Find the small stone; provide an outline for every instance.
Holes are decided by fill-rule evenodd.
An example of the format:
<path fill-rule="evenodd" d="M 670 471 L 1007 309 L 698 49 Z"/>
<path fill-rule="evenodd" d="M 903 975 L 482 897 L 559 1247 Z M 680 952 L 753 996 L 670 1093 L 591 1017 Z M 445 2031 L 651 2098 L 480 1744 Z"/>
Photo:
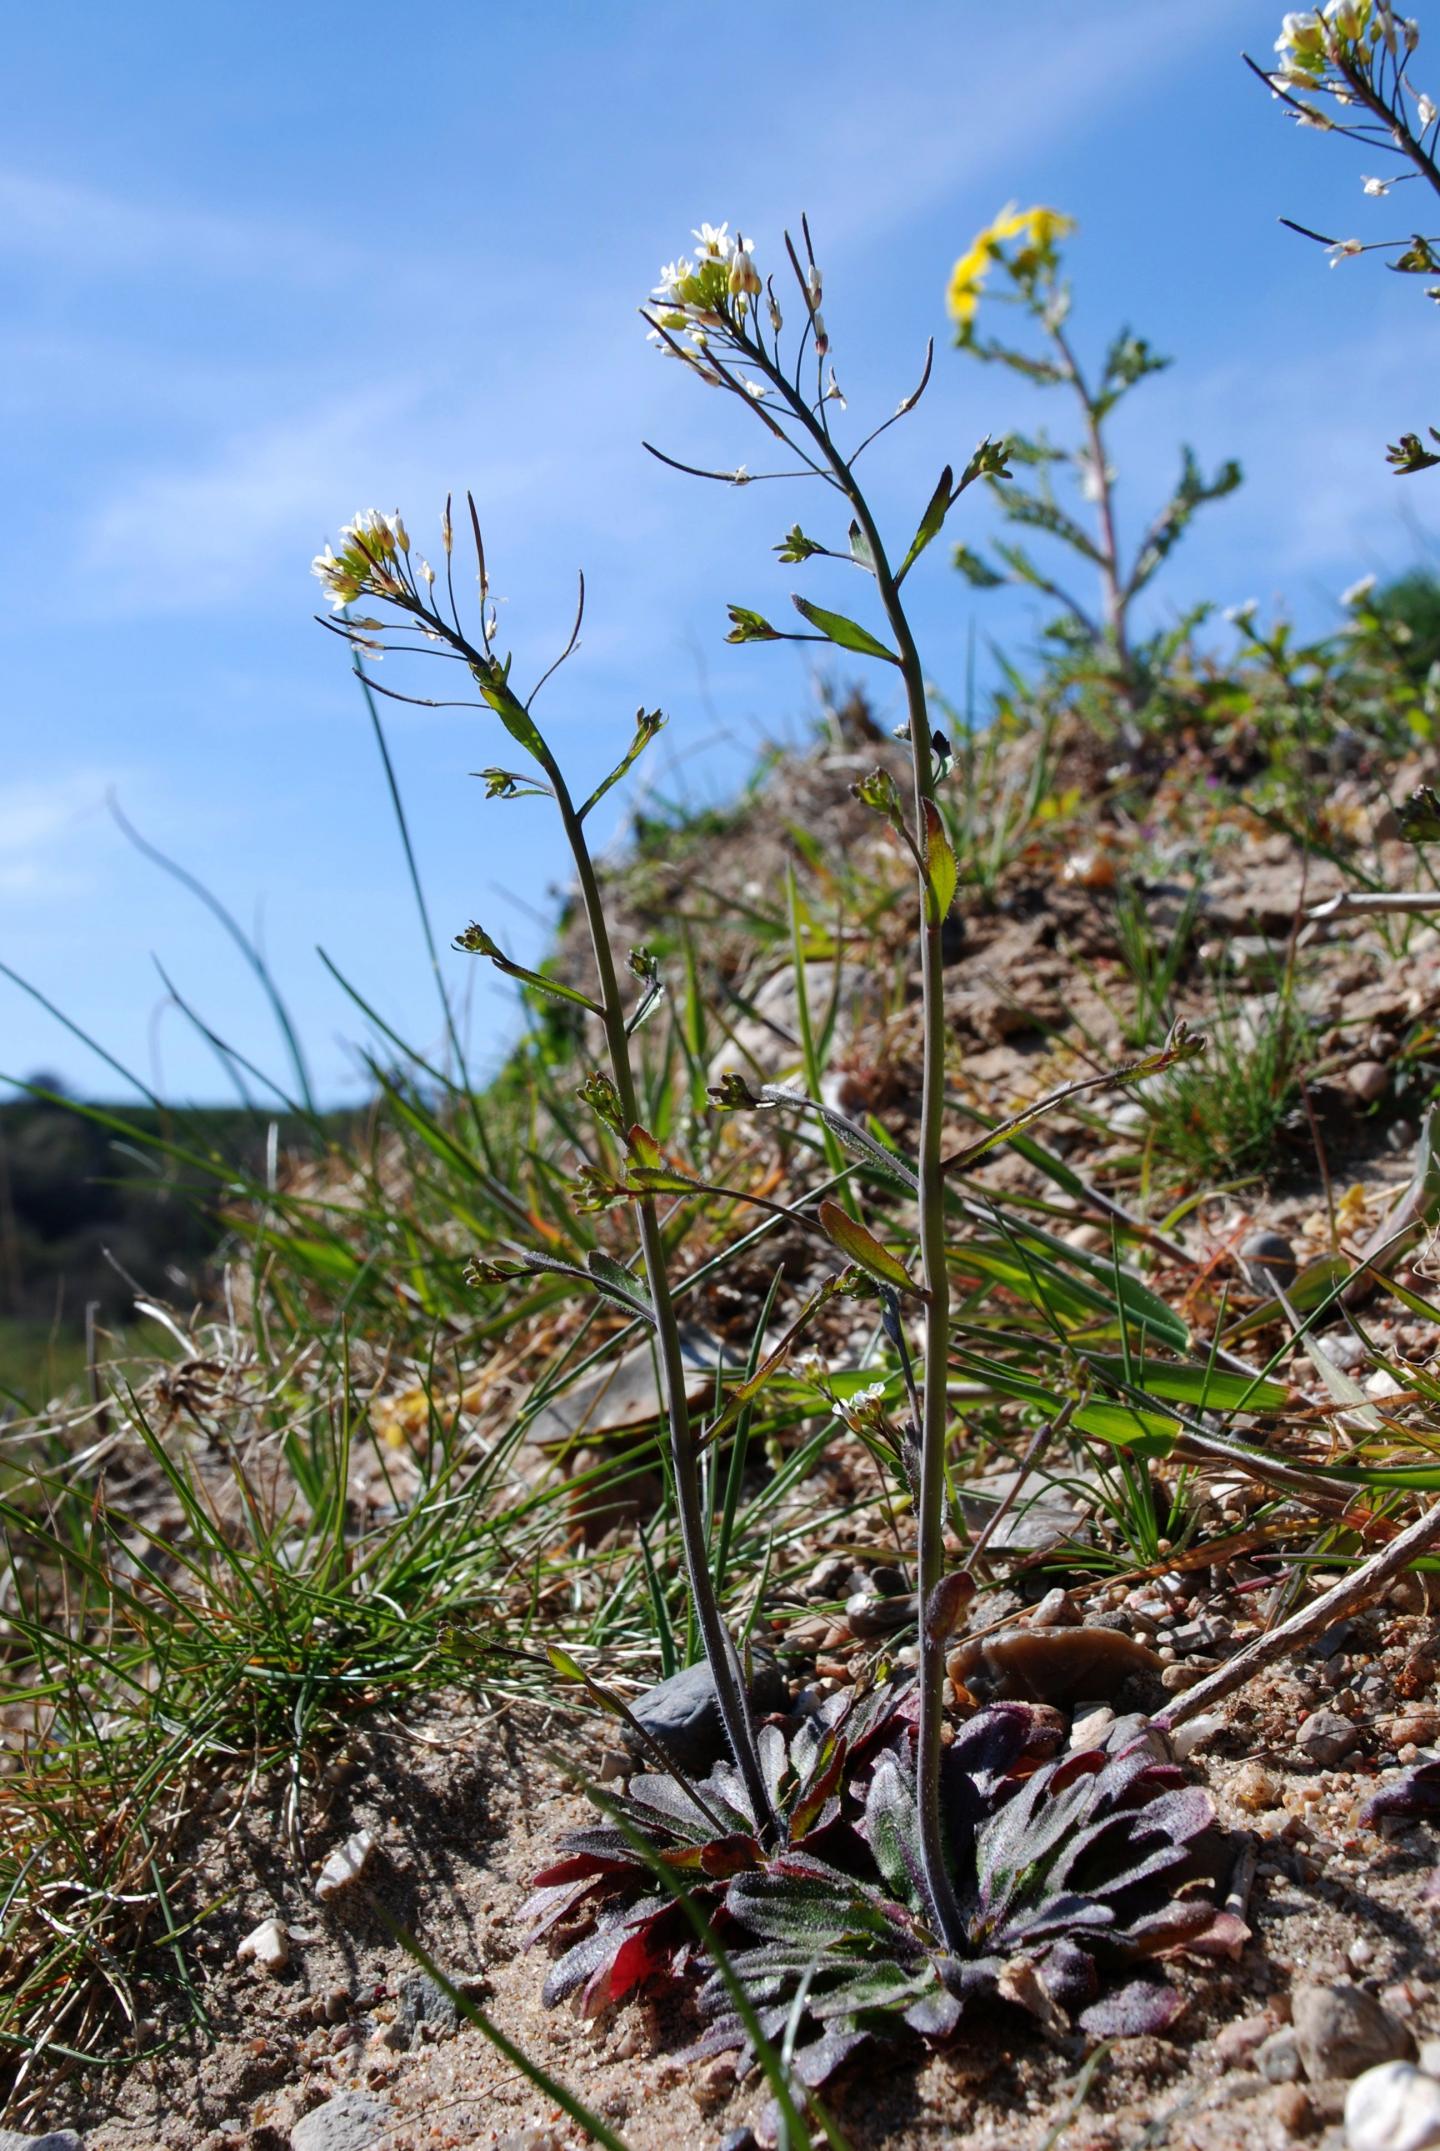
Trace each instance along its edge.
<path fill-rule="evenodd" d="M 1241 1266 L 1252 1289 L 1271 1297 L 1278 1288 L 1288 1292 L 1299 1270 L 1292 1243 L 1276 1232 L 1257 1231 L 1244 1241 L 1239 1251 Z"/>
<path fill-rule="evenodd" d="M 1349 2079 L 1383 2062 L 1407 2059 L 1414 2053 L 1413 2041 L 1408 2028 L 1370 1993 L 1343 1980 L 1328 1986 L 1302 1986 L 1293 1997 L 1294 2026 L 1305 2073 L 1313 2083 L 1333 2078 Z"/>
<path fill-rule="evenodd" d="M 83 2139 L 77 2134 L 67 2129 L 48 2132 L 37 2136 L 0 2128 L 0 2151 L 84 2151 Z"/>
<path fill-rule="evenodd" d="M 1292 2083 L 1277 2087 L 1272 2104 L 1277 2118 L 1288 2135 L 1297 2136 L 1309 2133 L 1315 2118 L 1310 2097 L 1300 2085 Z"/>
<path fill-rule="evenodd" d="M 1083 1617 L 1069 1593 L 1061 1588 L 1054 1588 L 1045 1594 L 1031 1613 L 1029 1625 L 1036 1629 L 1079 1626 Z"/>
<path fill-rule="evenodd" d="M 1390 1089 L 1390 1074 L 1384 1064 L 1370 1060 L 1363 1060 L 1353 1064 L 1347 1072 L 1345 1081 L 1352 1095 L 1359 1101 L 1367 1104 L 1374 1103 Z"/>
<path fill-rule="evenodd" d="M 1302 1719 L 1297 1736 L 1297 1746 L 1308 1761 L 1323 1769 L 1332 1769 L 1338 1766 L 1355 1746 L 1358 1738 L 1356 1727 L 1337 1712 L 1322 1708 Z"/>
<path fill-rule="evenodd" d="M 1392 2061 L 1370 2068 L 1356 2078 L 1347 2092 L 1344 2111 L 1346 2151 L 1429 2151 L 1429 2147 L 1440 2146 L 1440 2082 L 1405 2061 Z"/>
<path fill-rule="evenodd" d="M 1281 2027 L 1264 2040 L 1255 2052 L 1255 2065 L 1264 2079 L 1272 2084 L 1287 2084 L 1297 2081 L 1301 2075 L 1302 2063 L 1297 2034 L 1293 2026 L 1286 2025 Z"/>
<path fill-rule="evenodd" d="M 1161 1675 L 1161 1687 L 1168 1693 L 1181 1693 L 1196 1685 L 1206 1675 L 1207 1667 L 1193 1662 L 1185 1665 L 1177 1664 L 1167 1664 Z"/>
<path fill-rule="evenodd" d="M 373 1859 L 377 1849 L 376 1840 L 369 1831 L 362 1830 L 356 1833 L 326 1859 L 315 1881 L 314 1894 L 319 1901 L 328 1902 L 360 1880 Z"/>
<path fill-rule="evenodd" d="M 327 1990 L 318 2005 L 325 2020 L 333 2025 L 342 2023 L 346 2018 L 353 2004 L 353 1998 L 348 1988 L 338 1985 Z"/>
<path fill-rule="evenodd" d="M 239 1963 L 253 1962 L 261 1972 L 274 1976 L 284 1971 L 290 1961 L 291 1953 L 290 1938 L 283 1923 L 272 1917 L 262 1922 L 243 1939 L 235 1952 Z"/>
<path fill-rule="evenodd" d="M 914 1594 L 885 1597 L 866 1589 L 855 1593 L 847 1599 L 845 1609 L 849 1632 L 853 1637 L 868 1638 L 892 1633 L 901 1628 L 914 1625 L 918 1612 L 918 1600 Z"/>
<path fill-rule="evenodd" d="M 630 1706 L 633 1716 L 681 1769 L 693 1772 L 707 1770 L 726 1753 L 726 1740 L 718 1700 L 708 1664 L 703 1659 L 643 1692 Z M 772 1658 L 756 1652 L 750 1694 L 751 1705 L 761 1714 L 788 1707 L 788 1689 Z M 631 1749 L 640 1747 L 628 1730 L 624 1736 Z M 848 1628 L 839 1632 L 839 1641 L 849 1640 Z"/>
<path fill-rule="evenodd" d="M 1178 1726 L 1172 1735 L 1172 1744 L 1177 1761 L 1183 1762 L 1206 1745 L 1222 1730 L 1225 1721 L 1220 1714 L 1199 1714 Z"/>
<path fill-rule="evenodd" d="M 1087 1752 L 1102 1747 L 1116 1722 L 1116 1713 L 1109 1705 L 1101 1705 L 1075 1720 L 1070 1731 L 1068 1745 L 1072 1752 Z"/>
<path fill-rule="evenodd" d="M 1243 1764 L 1236 1774 L 1231 1789 L 1237 1803 L 1248 1810 L 1255 1811 L 1275 1807 L 1283 1796 L 1283 1783 L 1275 1772 L 1257 1761 L 1252 1760 Z"/>
<path fill-rule="evenodd" d="M 387 2129 L 390 2110 L 387 2103 L 365 2092 L 347 2091 L 339 2094 L 303 2117 L 292 2129 L 290 2139 L 291 2151 L 368 2151 L 368 2147 L 378 2142 Z"/>
<path fill-rule="evenodd" d="M 1277 2028 L 1270 2017 L 1262 2013 L 1233 2021 L 1222 2028 L 1213 2041 L 1213 2051 L 1222 2068 L 1228 2069 L 1248 2060 L 1272 2033 Z"/>

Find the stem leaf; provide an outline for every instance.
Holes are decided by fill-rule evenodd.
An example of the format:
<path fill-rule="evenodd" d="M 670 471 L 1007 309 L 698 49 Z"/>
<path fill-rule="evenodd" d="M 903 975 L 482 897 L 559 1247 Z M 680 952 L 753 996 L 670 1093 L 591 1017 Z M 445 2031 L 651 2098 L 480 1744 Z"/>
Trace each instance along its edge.
<path fill-rule="evenodd" d="M 892 1288 L 923 1299 L 929 1296 L 912 1278 L 901 1262 L 862 1224 L 853 1218 L 837 1204 L 827 1199 L 819 1205 L 817 1216 L 821 1228 L 844 1255 L 873 1277 Z"/>
<path fill-rule="evenodd" d="M 800 614 L 836 646 L 899 666 L 899 660 L 895 653 L 860 625 L 844 616 L 813 604 L 798 595 L 792 595 L 792 602 Z"/>

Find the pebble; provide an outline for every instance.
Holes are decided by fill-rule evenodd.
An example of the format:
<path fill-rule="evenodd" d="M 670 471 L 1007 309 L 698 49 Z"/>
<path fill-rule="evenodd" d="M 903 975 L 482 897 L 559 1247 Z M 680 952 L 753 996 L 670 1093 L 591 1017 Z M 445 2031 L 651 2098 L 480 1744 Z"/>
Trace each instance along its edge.
<path fill-rule="evenodd" d="M 1241 1265 L 1253 1290 L 1271 1296 L 1277 1286 L 1288 1292 L 1299 1270 L 1292 1243 L 1276 1232 L 1260 1231 L 1249 1236 L 1242 1244 L 1239 1252 Z"/>
<path fill-rule="evenodd" d="M 1068 1745 L 1071 1752 L 1087 1752 L 1102 1747 L 1111 1729 L 1117 1721 L 1115 1711 L 1107 1705 L 1102 1705 L 1075 1719 L 1070 1731 Z"/>
<path fill-rule="evenodd" d="M 328 1902 L 358 1881 L 372 1861 L 377 1849 L 375 1837 L 368 1831 L 363 1830 L 356 1833 L 326 1859 L 314 1882 L 314 1894 L 319 1901 Z"/>
<path fill-rule="evenodd" d="M 389 2104 L 365 2092 L 345 2091 L 305 2115 L 294 2127 L 290 2137 L 290 2151 L 368 2151 L 368 2147 L 378 2142 L 389 2126 Z"/>
<path fill-rule="evenodd" d="M 1234 2020 L 1222 2028 L 1213 2041 L 1213 2052 L 1222 2069 L 1229 2069 L 1247 2060 L 1260 2047 L 1276 2028 L 1271 2018 L 1263 2013 L 1249 2017 Z"/>
<path fill-rule="evenodd" d="M 1232 1786 L 1232 1794 L 1238 1804 L 1251 1812 L 1276 1807 L 1283 1795 L 1283 1783 L 1275 1772 L 1256 1760 L 1244 1763 L 1236 1774 Z"/>
<path fill-rule="evenodd" d="M 1274 2096 L 1273 2108 L 1280 2123 L 1288 2135 L 1297 2136 L 1309 2134 L 1314 2121 L 1314 2111 L 1308 2094 L 1297 2084 L 1288 2084 L 1278 2088 Z"/>
<path fill-rule="evenodd" d="M 1344 2111 L 1346 2151 L 1427 2151 L 1427 2147 L 1440 2146 L 1440 2082 L 1404 2061 L 1391 2061 L 1364 2071 L 1350 2086 Z"/>
<path fill-rule="evenodd" d="M 1029 1617 L 1029 1626 L 1040 1629 L 1077 1626 L 1082 1622 L 1083 1616 L 1068 1591 L 1055 1587 L 1043 1596 Z"/>
<path fill-rule="evenodd" d="M 53 2131 L 36 2136 L 0 2128 L 0 2151 L 84 2151 L 83 2140 L 79 2135 L 68 2129 Z"/>
<path fill-rule="evenodd" d="M 703 1659 L 643 1692 L 630 1706 L 633 1716 L 682 1770 L 705 1772 L 727 1752 L 723 1722 L 709 1666 Z M 788 1707 L 788 1689 L 772 1658 L 756 1652 L 750 1694 L 751 1705 L 761 1714 Z M 836 1641 L 849 1641 L 849 1627 L 839 1631 Z M 624 1736 L 629 1747 L 639 1746 L 627 1729 Z"/>
<path fill-rule="evenodd" d="M 1176 1760 L 1182 1762 L 1198 1751 L 1221 1731 L 1225 1722 L 1221 1714 L 1199 1714 L 1177 1727 L 1171 1737 Z"/>
<path fill-rule="evenodd" d="M 289 1964 L 291 1955 L 290 1937 L 283 1923 L 274 1917 L 264 1920 L 242 1940 L 235 1953 L 239 1963 L 253 1962 L 261 1972 L 274 1976 L 283 1971 Z"/>
<path fill-rule="evenodd" d="M 1362 1103 L 1374 1103 L 1387 1092 L 1390 1086 L 1389 1070 L 1382 1063 L 1371 1060 L 1362 1060 L 1352 1065 L 1345 1076 L 1346 1083 L 1353 1096 Z"/>
<path fill-rule="evenodd" d="M 1407 2027 L 1371 1994 L 1349 1982 L 1339 1981 L 1327 1986 L 1301 1986 L 1293 1996 L 1294 2027 L 1304 2071 L 1313 2083 L 1333 2078 L 1349 2079 L 1384 2062 L 1407 2059 L 1414 2053 L 1413 2040 Z"/>
<path fill-rule="evenodd" d="M 1337 1767 L 1355 1746 L 1358 1738 L 1356 1727 L 1337 1712 L 1321 1708 L 1303 1719 L 1298 1730 L 1297 1745 L 1307 1760 L 1323 1769 Z"/>
<path fill-rule="evenodd" d="M 1288 2084 L 1298 2081 L 1302 2071 L 1302 2061 L 1296 2029 L 1287 2025 L 1270 2034 L 1259 2046 L 1255 2054 L 1256 2067 L 1265 2080 L 1274 2084 Z"/>

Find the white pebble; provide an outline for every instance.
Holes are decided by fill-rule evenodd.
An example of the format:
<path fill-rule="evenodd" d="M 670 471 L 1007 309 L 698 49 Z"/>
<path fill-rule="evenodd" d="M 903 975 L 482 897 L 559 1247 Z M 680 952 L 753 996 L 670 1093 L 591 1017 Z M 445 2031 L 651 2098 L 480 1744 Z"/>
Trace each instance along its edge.
<path fill-rule="evenodd" d="M 260 1971 L 276 1976 L 287 1967 L 291 1954 L 290 1938 L 285 1927 L 279 1920 L 272 1917 L 260 1923 L 238 1946 L 236 1956 L 240 1963 L 254 1962 Z"/>
<path fill-rule="evenodd" d="M 328 1901 L 358 1881 L 370 1863 L 376 1850 L 375 1840 L 370 1832 L 362 1830 L 356 1833 L 327 1858 L 316 1879 L 314 1887 L 315 1896 L 322 1902 Z"/>
<path fill-rule="evenodd" d="M 1427 2147 L 1440 2146 L 1440 2082 L 1408 2063 L 1393 2060 L 1368 2070 L 1354 2080 L 1347 2094 L 1344 2113 L 1347 2151 L 1427 2151 Z"/>
<path fill-rule="evenodd" d="M 1171 1736 L 1176 1760 L 1185 1761 L 1220 1731 L 1225 1720 L 1218 1714 L 1201 1714 L 1177 1726 Z"/>

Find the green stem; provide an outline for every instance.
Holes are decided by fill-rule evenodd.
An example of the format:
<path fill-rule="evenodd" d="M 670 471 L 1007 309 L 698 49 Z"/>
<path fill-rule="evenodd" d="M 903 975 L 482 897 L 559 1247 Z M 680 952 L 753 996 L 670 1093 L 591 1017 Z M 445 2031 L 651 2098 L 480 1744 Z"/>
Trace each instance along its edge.
<path fill-rule="evenodd" d="M 1128 684 L 1131 678 L 1131 662 L 1128 644 L 1125 595 L 1122 580 L 1112 487 L 1107 464 L 1101 422 L 1081 368 L 1062 326 L 1056 324 L 1050 331 L 1083 411 L 1091 465 L 1095 475 L 1097 516 L 1100 532 L 1102 598 L 1106 630 L 1116 658 Z"/>
<path fill-rule="evenodd" d="M 708 1535 L 703 1515 L 697 1454 L 690 1420 L 680 1333 L 669 1289 L 663 1239 L 653 1199 L 636 1202 L 638 1229 L 653 1309 L 681 1537 L 692 1600 L 725 1729 L 764 1840 L 774 1843 L 780 1829 L 760 1768 L 739 1657 L 722 1618 L 710 1565 Z M 552 787 L 575 863 L 598 975 L 602 1020 L 614 1080 L 626 1122 L 635 1125 L 639 1112 L 628 1039 L 607 919 L 583 825 L 559 767 L 542 742 L 537 757 Z"/>
<path fill-rule="evenodd" d="M 919 1719 L 916 1792 L 922 1864 L 927 1900 L 937 1931 L 950 1949 L 964 1948 L 964 1926 L 950 1876 L 940 1812 L 939 1786 L 943 1719 L 944 1637 L 934 1631 L 925 1614 L 944 1572 L 943 1526 L 948 1426 L 947 1374 L 950 1330 L 950 1283 L 946 1256 L 945 1191 L 942 1173 L 946 1033 L 940 911 L 922 870 L 917 876 L 922 923 L 922 1095 L 918 1161 L 918 1234 L 926 1299 L 923 1385 L 921 1392 L 921 1468 L 917 1520 Z M 897 648 L 908 714 L 915 827 L 924 830 L 927 806 L 935 803 L 934 765 L 923 670 L 900 592 L 868 501 L 826 430 L 757 342 L 746 350 L 805 428 L 851 506 L 870 553 L 880 599 Z"/>

